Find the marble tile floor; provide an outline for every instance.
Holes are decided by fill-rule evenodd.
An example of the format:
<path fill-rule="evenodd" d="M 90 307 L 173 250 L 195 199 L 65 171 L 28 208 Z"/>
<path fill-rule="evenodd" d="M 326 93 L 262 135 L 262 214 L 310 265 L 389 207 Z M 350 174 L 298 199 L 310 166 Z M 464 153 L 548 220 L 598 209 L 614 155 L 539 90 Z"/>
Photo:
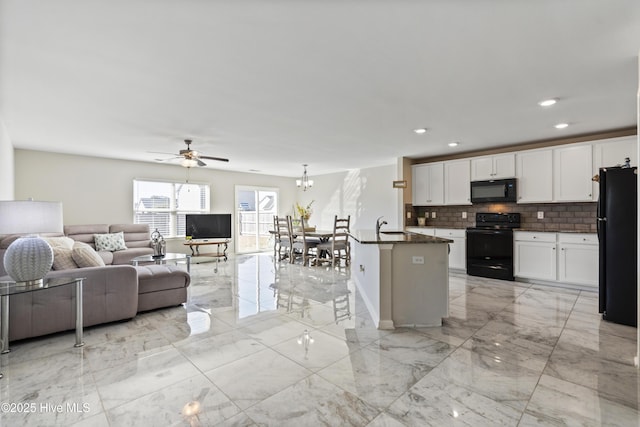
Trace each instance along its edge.
<path fill-rule="evenodd" d="M 310 426 L 405 426 L 446 425 L 481 426 L 640 425 L 638 390 L 640 386 L 639 371 L 632 365 L 636 349 L 636 329 L 601 321 L 595 293 L 473 277 L 454 273 L 450 274 L 450 315 L 442 327 L 377 331 L 347 270 L 274 263 L 271 254 L 233 256 L 214 273 L 215 264 L 192 264 L 192 282 L 187 305 L 140 314 L 134 320 L 85 329 L 85 348 L 73 348 L 73 332 L 11 343 L 12 352 L 1 356 L 4 378 L 0 379 L 0 425 L 5 426 Z"/>

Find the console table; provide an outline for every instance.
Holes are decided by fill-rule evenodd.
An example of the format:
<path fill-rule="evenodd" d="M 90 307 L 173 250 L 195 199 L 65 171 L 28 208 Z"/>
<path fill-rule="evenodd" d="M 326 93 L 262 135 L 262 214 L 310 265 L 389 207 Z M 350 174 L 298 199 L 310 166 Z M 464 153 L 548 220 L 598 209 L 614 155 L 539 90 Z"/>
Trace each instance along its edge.
<path fill-rule="evenodd" d="M 209 256 L 218 258 L 222 258 L 227 262 L 227 251 L 228 247 L 229 239 L 223 240 L 202 240 L 188 241 L 183 244 L 189 246 L 194 257 L 199 256 Z M 207 245 L 217 245 L 216 252 L 215 254 L 211 253 L 201 254 L 199 252 L 199 247 Z M 219 250 L 222 245 L 223 247 L 222 252 Z"/>

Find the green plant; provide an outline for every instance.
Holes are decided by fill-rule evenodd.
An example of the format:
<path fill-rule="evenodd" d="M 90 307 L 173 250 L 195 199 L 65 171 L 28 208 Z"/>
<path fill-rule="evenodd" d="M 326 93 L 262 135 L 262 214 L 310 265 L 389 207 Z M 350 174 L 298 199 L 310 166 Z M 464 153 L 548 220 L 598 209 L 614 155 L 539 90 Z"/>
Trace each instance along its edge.
<path fill-rule="evenodd" d="M 308 220 L 313 212 L 311 207 L 315 200 L 313 200 L 305 207 L 301 206 L 300 204 L 296 202 L 296 209 L 297 215 L 301 218 L 305 218 L 303 219 Z"/>

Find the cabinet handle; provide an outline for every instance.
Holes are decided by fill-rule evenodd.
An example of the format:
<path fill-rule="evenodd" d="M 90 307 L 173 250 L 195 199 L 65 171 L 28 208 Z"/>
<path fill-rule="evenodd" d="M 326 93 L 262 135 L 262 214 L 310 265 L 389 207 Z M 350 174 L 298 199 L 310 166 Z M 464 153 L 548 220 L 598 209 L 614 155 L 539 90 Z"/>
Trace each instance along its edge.
<path fill-rule="evenodd" d="M 588 196 L 590 199 L 592 196 L 591 192 Z"/>
<path fill-rule="evenodd" d="M 538 236 L 533 236 L 533 239 L 536 239 L 537 237 Z"/>
<path fill-rule="evenodd" d="M 556 248 L 555 247 L 552 248 L 555 252 Z"/>
<path fill-rule="evenodd" d="M 561 248 L 562 251 L 566 250 L 564 249 L 566 248 Z"/>

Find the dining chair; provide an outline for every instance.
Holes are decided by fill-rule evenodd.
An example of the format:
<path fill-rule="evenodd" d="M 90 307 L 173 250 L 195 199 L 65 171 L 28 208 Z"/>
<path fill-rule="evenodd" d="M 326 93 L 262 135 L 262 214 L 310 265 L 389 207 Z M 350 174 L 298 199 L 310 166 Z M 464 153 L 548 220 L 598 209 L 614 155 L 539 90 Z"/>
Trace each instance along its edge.
<path fill-rule="evenodd" d="M 320 243 L 317 247 L 317 253 L 326 253 L 334 267 L 336 264 L 336 260 L 339 264 L 341 258 L 345 260 L 345 266 L 350 266 L 350 244 L 349 240 L 350 222 L 350 215 L 346 218 L 338 218 L 336 214 L 334 218 L 334 224 L 332 237 L 326 242 Z"/>
<path fill-rule="evenodd" d="M 287 216 L 288 226 L 290 235 L 295 236 L 295 237 L 292 241 L 290 256 L 290 263 L 294 263 L 294 258 L 299 254 L 302 259 L 302 265 L 309 265 L 311 258 L 317 259 L 317 253 L 316 248 L 319 243 L 317 241 L 306 238 L 305 227 L 305 223 L 303 218 L 301 218 L 301 226 L 299 232 L 297 229 L 294 233 L 291 215 Z"/>
<path fill-rule="evenodd" d="M 274 238 L 274 258 L 280 261 L 290 256 L 292 244 L 292 235 L 290 232 L 287 217 L 278 216 L 274 216 L 274 229 L 275 233 Z M 281 254 L 284 248 L 285 253 Z"/>

